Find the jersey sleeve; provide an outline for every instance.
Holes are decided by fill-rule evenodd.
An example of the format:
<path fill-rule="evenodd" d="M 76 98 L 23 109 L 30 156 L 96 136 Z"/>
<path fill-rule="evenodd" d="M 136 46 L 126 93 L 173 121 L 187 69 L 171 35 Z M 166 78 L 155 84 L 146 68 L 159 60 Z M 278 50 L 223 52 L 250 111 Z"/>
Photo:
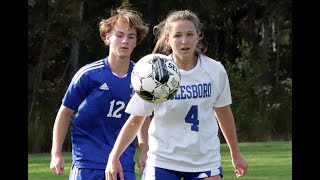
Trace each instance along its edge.
<path fill-rule="evenodd" d="M 140 116 L 146 116 L 151 115 L 153 110 L 157 105 L 156 103 L 151 103 L 144 100 L 139 96 L 135 93 L 131 99 L 130 100 L 127 106 L 125 111 L 126 113 L 135 115 Z"/>
<path fill-rule="evenodd" d="M 87 92 L 88 92 L 90 87 L 89 78 L 86 74 L 79 75 L 79 73 L 76 73 L 69 85 L 67 90 L 62 100 L 63 105 L 73 110 L 77 109 L 78 107 L 87 96 Z"/>
<path fill-rule="evenodd" d="M 230 89 L 229 81 L 227 73 L 223 65 L 219 62 L 220 68 L 219 67 L 218 82 L 220 92 L 214 105 L 214 107 L 221 107 L 229 105 L 233 102 L 232 101 Z"/>

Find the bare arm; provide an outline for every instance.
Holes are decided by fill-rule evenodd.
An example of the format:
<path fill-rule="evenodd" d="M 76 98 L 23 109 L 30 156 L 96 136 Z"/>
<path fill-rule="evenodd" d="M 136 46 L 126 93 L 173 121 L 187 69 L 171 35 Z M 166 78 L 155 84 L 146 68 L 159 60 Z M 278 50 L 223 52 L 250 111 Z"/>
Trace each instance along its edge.
<path fill-rule="evenodd" d="M 145 118 L 144 116 L 140 116 L 130 115 L 130 116 L 122 128 L 117 138 L 114 146 L 111 152 L 110 152 L 108 161 L 105 172 L 105 176 L 106 180 L 117 180 L 117 174 L 119 174 L 121 180 L 124 180 L 123 170 L 121 165 L 119 159 L 121 155 L 124 151 L 134 139 L 136 137 L 138 132 L 142 126 L 144 122 Z"/>
<path fill-rule="evenodd" d="M 232 160 L 232 163 L 235 169 L 236 175 L 237 177 L 241 177 L 246 175 L 247 170 L 248 166 L 248 162 L 242 155 L 239 148 L 237 138 L 235 124 L 233 114 L 229 105 L 224 107 L 216 108 L 214 110 L 222 132 L 227 143 L 229 148 Z"/>
<path fill-rule="evenodd" d="M 50 167 L 51 171 L 57 174 L 58 175 L 62 175 L 64 172 L 64 159 L 62 155 L 62 148 L 68 129 L 71 117 L 74 111 L 62 105 L 61 105 L 56 117 L 53 129 L 52 147 L 51 152 L 51 160 Z"/>
<path fill-rule="evenodd" d="M 147 153 L 149 148 L 148 145 L 148 129 L 151 122 L 150 116 L 147 116 L 141 128 L 138 132 L 137 136 L 138 138 L 138 142 L 140 150 L 140 152 L 138 160 L 138 166 L 141 171 L 143 171 L 145 167 L 145 165 L 147 158 Z"/>

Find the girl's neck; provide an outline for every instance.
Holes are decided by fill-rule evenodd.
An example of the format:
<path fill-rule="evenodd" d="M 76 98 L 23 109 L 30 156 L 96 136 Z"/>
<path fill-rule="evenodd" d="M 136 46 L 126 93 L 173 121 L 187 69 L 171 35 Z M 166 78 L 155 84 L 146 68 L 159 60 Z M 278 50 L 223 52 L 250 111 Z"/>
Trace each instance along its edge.
<path fill-rule="evenodd" d="M 172 53 L 172 58 L 175 62 L 177 64 L 178 68 L 183 70 L 188 71 L 192 69 L 197 65 L 198 57 L 197 55 L 189 56 L 191 57 L 186 57 L 182 58 L 173 54 Z"/>

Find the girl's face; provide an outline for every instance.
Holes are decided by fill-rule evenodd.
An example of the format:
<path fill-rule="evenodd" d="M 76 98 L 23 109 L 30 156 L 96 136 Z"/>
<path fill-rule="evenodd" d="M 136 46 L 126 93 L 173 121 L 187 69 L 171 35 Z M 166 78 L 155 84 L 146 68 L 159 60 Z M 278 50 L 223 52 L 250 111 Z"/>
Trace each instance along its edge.
<path fill-rule="evenodd" d="M 136 29 L 133 29 L 121 23 L 116 23 L 111 32 L 106 35 L 106 41 L 109 45 L 109 51 L 114 55 L 122 58 L 127 57 L 131 58 L 130 57 L 131 54 L 137 43 L 137 33 Z"/>
<path fill-rule="evenodd" d="M 173 22 L 171 31 L 170 30 L 169 35 L 165 40 L 166 44 L 170 46 L 172 50 L 173 53 L 177 56 L 183 59 L 193 57 L 196 46 L 199 41 L 199 37 L 197 31 L 193 22 L 186 20 L 178 20 L 180 21 Z"/>

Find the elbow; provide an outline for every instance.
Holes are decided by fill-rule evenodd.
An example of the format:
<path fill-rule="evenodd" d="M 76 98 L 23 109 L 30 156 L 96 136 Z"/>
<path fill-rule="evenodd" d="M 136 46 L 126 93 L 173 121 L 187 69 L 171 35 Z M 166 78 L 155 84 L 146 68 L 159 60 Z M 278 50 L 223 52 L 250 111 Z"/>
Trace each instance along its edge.
<path fill-rule="evenodd" d="M 130 115 L 130 116 L 128 120 L 129 125 L 132 126 L 137 126 L 141 127 L 144 121 L 145 117 L 145 116 Z"/>

